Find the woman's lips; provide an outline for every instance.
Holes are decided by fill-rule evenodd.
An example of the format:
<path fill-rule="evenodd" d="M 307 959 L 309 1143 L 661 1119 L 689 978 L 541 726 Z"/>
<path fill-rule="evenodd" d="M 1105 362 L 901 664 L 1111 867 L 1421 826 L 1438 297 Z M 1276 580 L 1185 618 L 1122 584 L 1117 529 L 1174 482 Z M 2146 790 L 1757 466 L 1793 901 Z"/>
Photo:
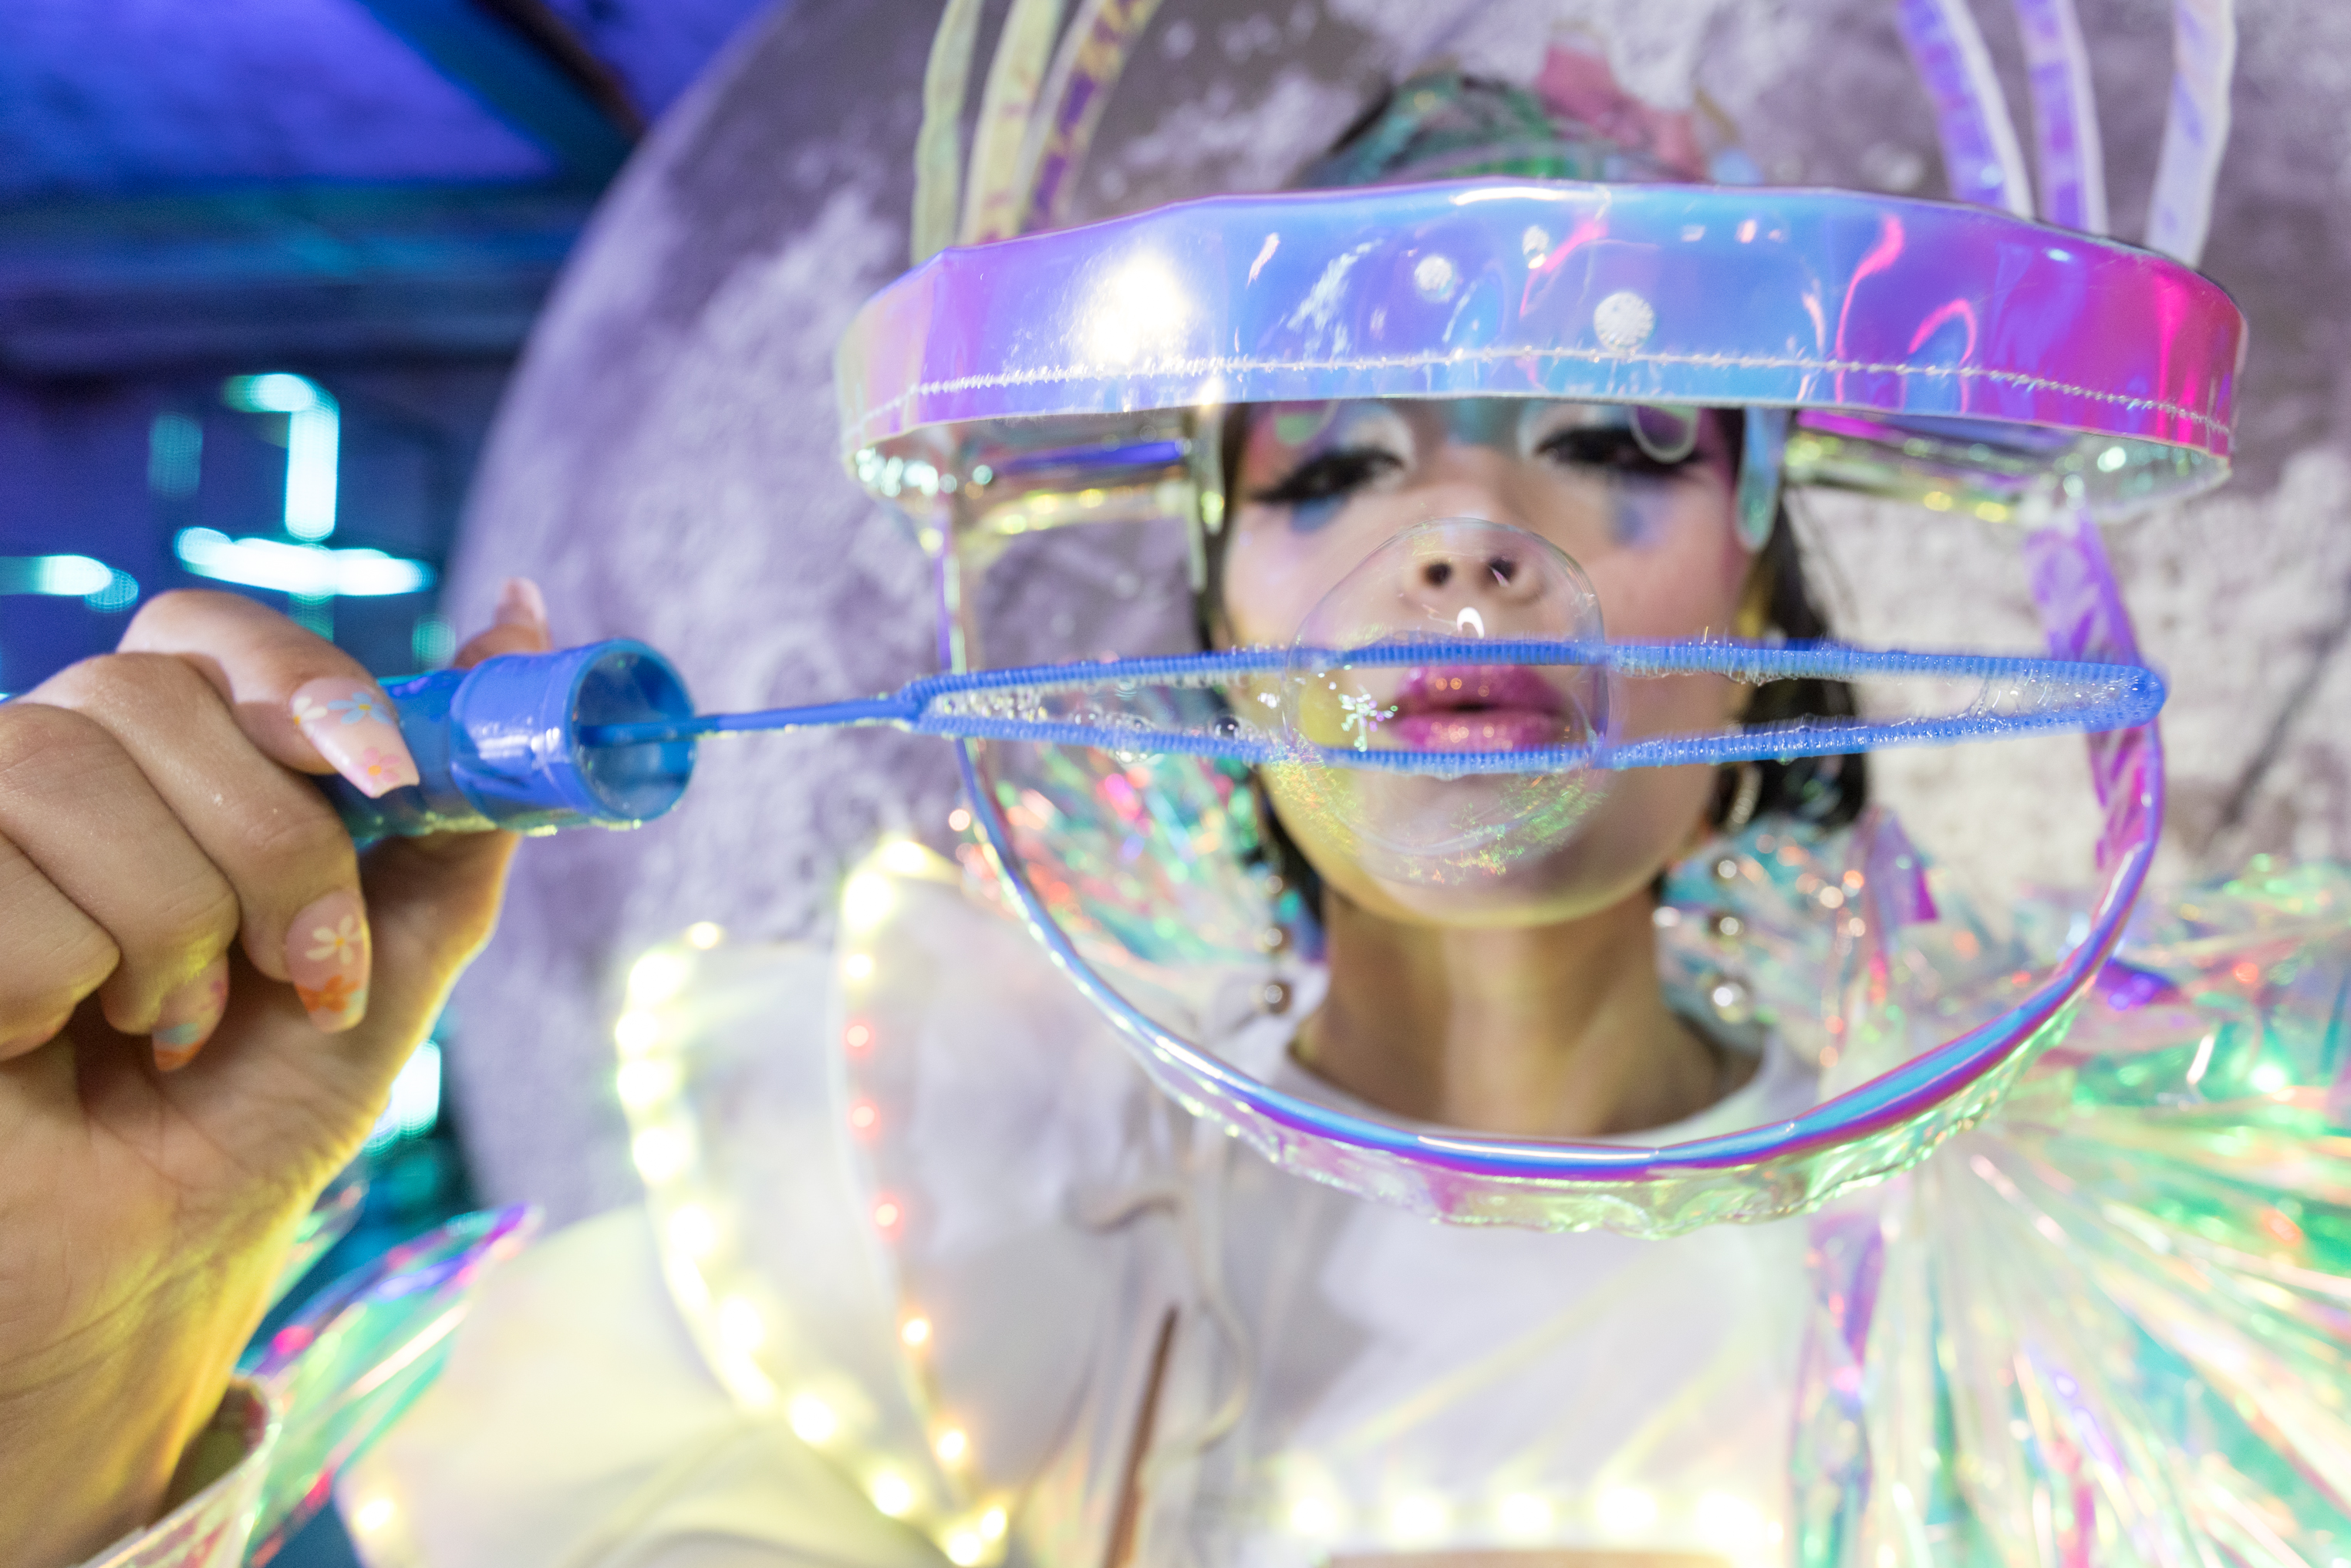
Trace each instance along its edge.
<path fill-rule="evenodd" d="M 1390 723 L 1390 734 L 1412 749 L 1468 751 L 1534 749 L 1564 743 L 1566 701 L 1553 686 L 1533 670 L 1516 665 L 1434 667 L 1414 670 L 1405 678 L 1395 697 L 1397 715 Z"/>

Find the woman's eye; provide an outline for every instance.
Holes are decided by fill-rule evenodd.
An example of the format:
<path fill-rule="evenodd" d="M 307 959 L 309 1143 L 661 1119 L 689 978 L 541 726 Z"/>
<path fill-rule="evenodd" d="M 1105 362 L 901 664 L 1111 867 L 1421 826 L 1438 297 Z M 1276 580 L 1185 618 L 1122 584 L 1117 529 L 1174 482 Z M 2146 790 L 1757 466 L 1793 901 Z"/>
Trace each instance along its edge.
<path fill-rule="evenodd" d="M 1650 455 L 1629 427 L 1602 427 L 1573 428 L 1548 437 L 1538 449 L 1541 455 L 1567 466 L 1618 476 L 1656 478 L 1669 477 L 1691 466 L 1699 457 L 1696 451 L 1669 462 Z"/>
<path fill-rule="evenodd" d="M 1298 507 L 1342 499 L 1400 470 L 1404 465 L 1394 454 L 1376 448 L 1344 448 L 1308 459 L 1276 486 L 1257 493 L 1252 498 L 1260 504 Z"/>

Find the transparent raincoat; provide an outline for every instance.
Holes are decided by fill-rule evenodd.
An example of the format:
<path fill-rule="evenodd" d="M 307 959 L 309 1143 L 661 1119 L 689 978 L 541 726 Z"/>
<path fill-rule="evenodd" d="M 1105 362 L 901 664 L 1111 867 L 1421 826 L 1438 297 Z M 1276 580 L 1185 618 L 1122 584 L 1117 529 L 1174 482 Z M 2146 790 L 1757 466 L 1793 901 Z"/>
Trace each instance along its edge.
<path fill-rule="evenodd" d="M 1761 186 L 1720 117 L 1643 103 L 1545 6 L 1322 6 L 1227 17 L 1120 0 L 1016 0 L 980 69 L 981 5 L 951 0 L 930 58 L 912 274 L 868 304 L 840 351 L 843 457 L 937 564 L 943 664 L 975 674 L 1075 658 L 1168 659 L 1169 676 L 958 687 L 967 795 L 960 862 L 885 843 L 847 882 L 837 949 L 740 946 L 701 929 L 638 962 L 615 1039 L 648 1208 L 558 1238 L 494 1281 L 436 1389 L 340 1485 L 371 1561 L 853 1563 L 2333 1563 L 2346 1518 L 2337 1089 L 2350 970 L 2342 873 L 2261 863 L 2226 883 L 2141 897 L 2163 798 L 2159 739 L 2081 673 L 2139 662 L 2095 525 L 2222 477 L 2242 323 L 2192 263 L 2220 150 L 2227 8 L 2183 3 L 2181 71 L 2147 251 L 2095 238 L 2105 224 L 2082 39 L 2064 0 L 2019 0 L 2037 93 L 2032 176 L 1964 6 L 1929 0 L 1896 7 L 1941 122 L 1957 205 Z M 1858 488 L 2015 526 L 2056 663 L 1936 666 L 1925 695 L 1869 686 L 1853 729 L 1726 740 L 1643 730 L 1638 685 L 1676 675 L 1656 650 L 1574 664 L 1577 768 L 1509 776 L 1434 837 L 1379 789 L 1385 687 L 1317 708 L 1368 622 L 1300 639 L 1251 668 L 1194 665 L 1227 526 L 1233 411 L 1272 403 L 1473 396 L 1742 416 L 1737 513 L 1745 544 L 1770 549 L 1781 486 Z M 1687 1120 L 1612 1138 L 1510 1138 L 1414 1122 L 1344 1092 L 1301 1063 L 1294 1042 L 1330 989 L 1311 890 L 1276 822 L 1390 823 L 1400 885 L 1517 874 L 1512 852 L 1642 759 L 1727 764 L 1721 831 L 1662 878 L 1653 921 L 1667 998 L 1737 1065 L 1737 1087 Z M 2086 894 L 1972 910 L 1886 811 L 1754 810 L 1758 769 L 1833 781 L 1839 751 L 2013 731 L 2055 714 L 2087 730 L 2105 830 L 2082 853 Z M 1604 643 L 1601 611 L 1564 569 L 1554 618 L 1497 635 Z M 366 1391 L 452 1353 L 429 1334 L 325 1377 Z M 307 1487 L 329 1460 L 256 1454 L 214 1489 Z M 1787 643 L 1767 637 L 1708 666 L 1769 682 Z M 1496 82 L 1505 110 L 1462 125 L 1446 92 Z M 1365 89 L 1402 83 L 1330 159 Z"/>

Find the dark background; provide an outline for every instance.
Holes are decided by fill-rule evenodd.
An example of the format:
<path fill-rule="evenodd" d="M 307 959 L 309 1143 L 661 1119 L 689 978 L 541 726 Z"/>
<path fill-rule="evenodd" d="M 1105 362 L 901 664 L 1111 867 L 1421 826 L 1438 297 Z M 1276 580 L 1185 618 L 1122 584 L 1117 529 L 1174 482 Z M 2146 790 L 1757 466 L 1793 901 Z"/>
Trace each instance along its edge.
<path fill-rule="evenodd" d="M 439 580 L 490 419 L 544 297 L 606 185 L 651 121 L 675 100 L 762 0 L 16 0 L 0 8 L 0 694 L 25 691 L 64 664 L 112 647 L 138 603 L 172 587 L 231 588 L 301 614 L 381 675 L 442 664 L 458 638 L 438 617 Z M 183 529 L 283 540 L 288 416 L 239 411 L 225 394 L 232 378 L 273 371 L 304 376 L 339 408 L 339 495 L 329 549 L 376 549 L 430 569 L 423 591 L 309 602 L 191 574 L 172 549 Z M 373 1147 L 370 1196 L 358 1226 L 290 1296 L 280 1319 L 318 1285 L 474 1202 L 464 1164 L 422 1067 L 403 1085 Z M 106 595 L 40 592 L 31 559 L 88 556 L 135 581 Z M 299 1534 L 277 1561 L 298 1568 L 355 1562 L 331 1511 Z"/>

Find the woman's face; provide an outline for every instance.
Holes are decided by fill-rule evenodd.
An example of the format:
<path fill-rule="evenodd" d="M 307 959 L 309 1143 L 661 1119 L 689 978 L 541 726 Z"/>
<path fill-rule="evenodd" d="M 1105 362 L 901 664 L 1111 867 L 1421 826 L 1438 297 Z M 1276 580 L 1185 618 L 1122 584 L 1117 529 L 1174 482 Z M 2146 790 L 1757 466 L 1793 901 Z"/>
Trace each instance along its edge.
<path fill-rule="evenodd" d="M 1595 592 L 1607 633 L 1614 640 L 1678 639 L 1737 633 L 1752 560 L 1733 529 L 1733 460 L 1717 416 L 1679 416 L 1662 411 L 1510 399 L 1272 404 L 1249 410 L 1235 489 L 1241 500 L 1224 554 L 1221 632 L 1238 644 L 1287 645 L 1332 589 L 1389 539 L 1420 524 L 1464 516 L 1511 526 L 1545 540 L 1580 566 Z M 1364 908 L 1396 918 L 1449 925 L 1531 925 L 1567 919 L 1610 905 L 1646 883 L 1688 841 L 1709 797 L 1712 770 L 1689 767 L 1601 775 L 1601 796 L 1566 840 L 1477 877 L 1405 879 L 1374 870 L 1349 834 L 1274 771 L 1268 783 L 1285 826 L 1327 882 Z M 1717 727 L 1737 715 L 1741 699 L 1719 676 L 1620 682 L 1609 697 L 1621 737 Z"/>

